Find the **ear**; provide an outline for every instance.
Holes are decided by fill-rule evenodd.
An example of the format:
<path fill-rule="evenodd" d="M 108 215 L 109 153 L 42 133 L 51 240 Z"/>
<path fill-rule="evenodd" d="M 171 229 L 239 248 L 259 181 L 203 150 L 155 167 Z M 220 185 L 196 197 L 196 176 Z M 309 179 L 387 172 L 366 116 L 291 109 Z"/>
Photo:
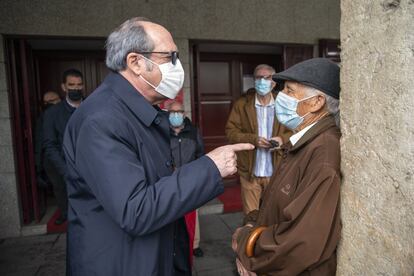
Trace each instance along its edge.
<path fill-rule="evenodd" d="M 323 109 L 325 105 L 326 101 L 326 97 L 320 94 L 317 96 L 316 96 L 314 100 L 310 102 L 310 112 L 315 113 Z"/>
<path fill-rule="evenodd" d="M 67 91 L 66 87 L 64 83 L 61 83 L 61 88 L 64 92 L 68 92 Z"/>
<path fill-rule="evenodd" d="M 271 81 L 271 91 L 275 88 L 276 84 L 276 82 L 272 80 Z"/>
<path fill-rule="evenodd" d="M 134 73 L 135 75 L 139 76 L 144 69 L 145 71 L 145 62 L 143 58 L 139 54 L 135 53 L 129 53 L 126 58 L 126 63 L 127 69 L 128 69 Z"/>

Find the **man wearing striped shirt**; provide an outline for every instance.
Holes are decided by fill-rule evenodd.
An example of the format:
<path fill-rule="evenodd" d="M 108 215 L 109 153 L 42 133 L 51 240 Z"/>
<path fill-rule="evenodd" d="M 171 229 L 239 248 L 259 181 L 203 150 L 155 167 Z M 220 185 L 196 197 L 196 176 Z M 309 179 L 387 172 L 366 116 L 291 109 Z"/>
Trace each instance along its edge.
<path fill-rule="evenodd" d="M 261 196 L 269 181 L 280 159 L 280 154 L 277 149 L 288 139 L 291 133 L 288 129 L 279 124 L 275 115 L 274 101 L 275 95 L 272 91 L 276 84 L 272 79 L 272 75 L 275 74 L 274 68 L 265 64 L 261 64 L 256 67 L 254 71 L 255 91 L 251 93 L 249 92 L 238 100 L 234 105 L 226 125 L 226 135 L 231 143 L 249 142 L 256 146 L 256 151 L 242 152 L 238 155 L 238 171 L 240 176 L 241 190 L 241 195 L 244 213 L 247 214 L 252 211 L 258 209 Z"/>

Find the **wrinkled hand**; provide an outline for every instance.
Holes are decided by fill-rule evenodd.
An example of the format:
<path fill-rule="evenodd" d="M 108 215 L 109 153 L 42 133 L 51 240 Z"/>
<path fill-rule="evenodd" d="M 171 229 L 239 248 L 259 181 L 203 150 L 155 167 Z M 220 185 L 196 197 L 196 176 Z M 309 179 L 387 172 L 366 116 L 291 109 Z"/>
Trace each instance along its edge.
<path fill-rule="evenodd" d="M 238 144 L 228 145 L 217 148 L 207 154 L 206 155 L 214 162 L 218 169 L 222 177 L 224 177 L 235 174 L 237 171 L 237 159 L 236 152 L 246 150 L 254 150 L 254 145 L 247 143 L 240 143 Z"/>
<path fill-rule="evenodd" d="M 271 145 L 270 143 L 266 138 L 262 137 L 258 137 L 257 144 L 259 148 L 268 149 L 272 146 Z"/>
<path fill-rule="evenodd" d="M 243 227 L 240 227 L 236 229 L 232 236 L 232 248 L 234 252 L 237 252 L 237 239 L 240 232 Z"/>
<path fill-rule="evenodd" d="M 239 275 L 244 276 L 257 276 L 257 274 L 253 272 L 247 270 L 242 264 L 238 258 L 236 258 L 236 262 L 237 268 Z"/>
<path fill-rule="evenodd" d="M 232 236 L 232 248 L 235 253 L 237 250 L 237 239 L 239 235 L 241 230 L 245 227 L 253 227 L 253 225 L 249 223 L 244 226 L 240 227 L 236 229 Z"/>

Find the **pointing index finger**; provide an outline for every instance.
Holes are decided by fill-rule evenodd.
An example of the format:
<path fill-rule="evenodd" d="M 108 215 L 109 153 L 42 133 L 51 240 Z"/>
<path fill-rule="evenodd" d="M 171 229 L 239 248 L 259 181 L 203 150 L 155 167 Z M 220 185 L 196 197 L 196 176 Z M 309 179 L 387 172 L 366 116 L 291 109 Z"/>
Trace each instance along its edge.
<path fill-rule="evenodd" d="M 252 150 L 256 147 L 252 144 L 248 143 L 237 143 L 239 144 L 234 144 L 230 146 L 233 151 L 235 152 L 247 150 Z"/>

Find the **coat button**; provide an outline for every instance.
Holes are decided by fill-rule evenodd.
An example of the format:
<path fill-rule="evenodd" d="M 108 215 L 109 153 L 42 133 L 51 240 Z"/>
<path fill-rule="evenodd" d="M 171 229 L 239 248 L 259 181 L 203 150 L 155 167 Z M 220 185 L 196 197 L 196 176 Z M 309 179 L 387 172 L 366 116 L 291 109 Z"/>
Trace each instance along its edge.
<path fill-rule="evenodd" d="M 161 119 L 160 118 L 156 118 L 154 121 L 155 124 L 158 125 L 161 123 Z"/>
<path fill-rule="evenodd" d="M 172 162 L 173 161 L 170 160 L 166 161 L 165 165 L 168 167 L 171 167 L 172 166 Z"/>

